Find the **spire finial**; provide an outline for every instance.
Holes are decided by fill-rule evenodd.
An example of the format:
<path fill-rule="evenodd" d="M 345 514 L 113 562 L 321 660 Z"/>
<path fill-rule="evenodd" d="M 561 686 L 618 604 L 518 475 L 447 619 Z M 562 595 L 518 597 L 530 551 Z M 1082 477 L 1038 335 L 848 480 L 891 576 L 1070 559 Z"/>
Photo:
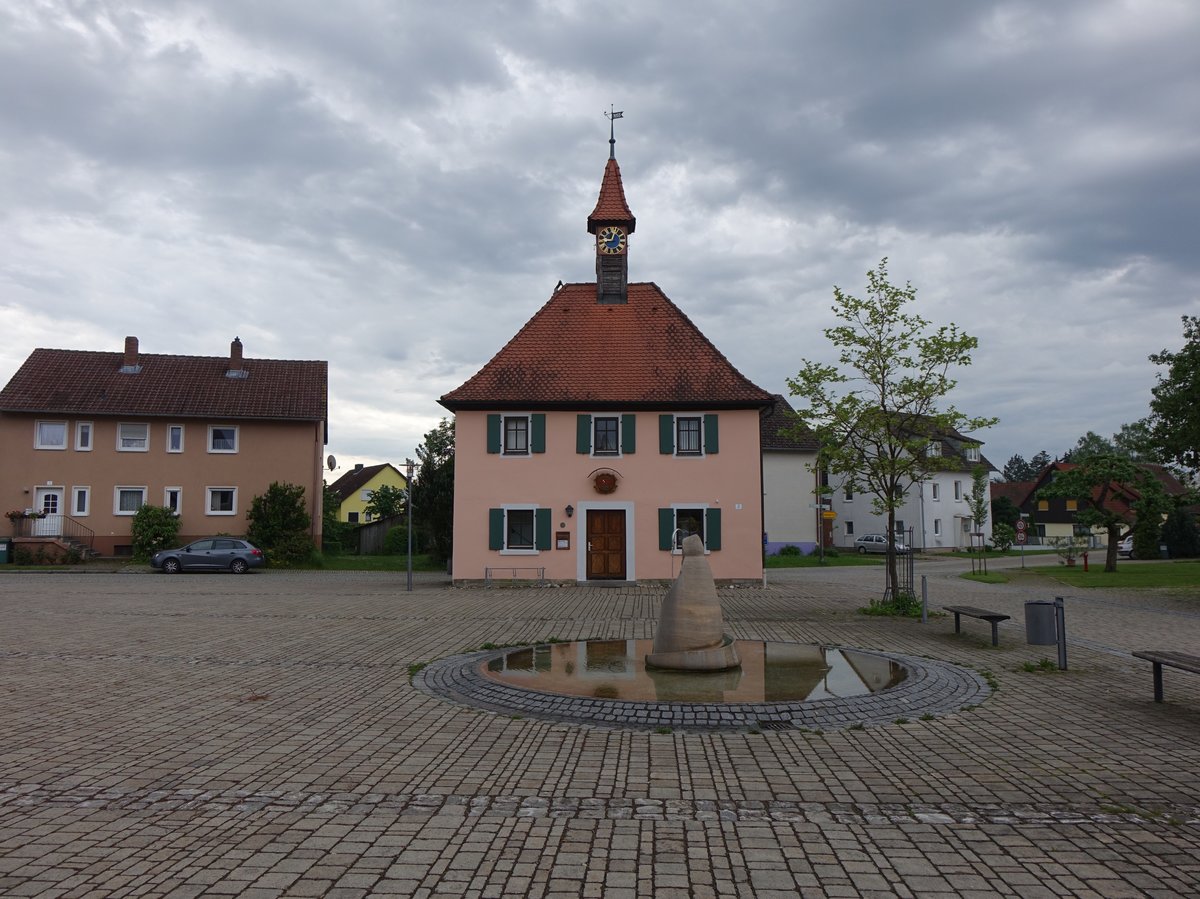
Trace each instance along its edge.
<path fill-rule="evenodd" d="M 610 103 L 610 112 L 604 114 L 610 119 L 610 159 L 615 159 L 615 137 L 613 121 L 623 117 L 623 111 L 615 111 L 613 106 Z"/>

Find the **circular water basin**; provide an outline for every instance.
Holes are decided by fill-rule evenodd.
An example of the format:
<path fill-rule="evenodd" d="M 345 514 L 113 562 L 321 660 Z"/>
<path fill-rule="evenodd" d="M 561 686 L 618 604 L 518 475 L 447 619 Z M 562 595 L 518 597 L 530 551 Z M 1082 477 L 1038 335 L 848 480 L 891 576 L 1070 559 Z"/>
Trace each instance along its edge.
<path fill-rule="evenodd" d="M 734 641 L 741 667 L 712 672 L 680 671 L 647 667 L 645 657 L 652 652 L 653 639 L 634 640 L 599 640 L 539 645 L 510 650 L 480 663 L 480 672 L 488 678 L 511 686 L 557 694 L 608 700 L 731 703 L 800 702 L 865 695 L 896 686 L 907 676 L 907 669 L 896 660 L 863 652 L 812 645 L 744 640 Z"/>
<path fill-rule="evenodd" d="M 488 650 L 453 656 L 430 663 L 412 676 L 413 685 L 430 696 L 512 717 L 624 729 L 745 730 L 831 729 L 883 724 L 951 713 L 986 700 L 992 690 L 978 673 L 936 660 L 861 649 L 758 641 L 736 641 L 742 665 L 729 671 L 700 673 L 646 668 L 644 661 L 652 640 L 595 640 Z"/>

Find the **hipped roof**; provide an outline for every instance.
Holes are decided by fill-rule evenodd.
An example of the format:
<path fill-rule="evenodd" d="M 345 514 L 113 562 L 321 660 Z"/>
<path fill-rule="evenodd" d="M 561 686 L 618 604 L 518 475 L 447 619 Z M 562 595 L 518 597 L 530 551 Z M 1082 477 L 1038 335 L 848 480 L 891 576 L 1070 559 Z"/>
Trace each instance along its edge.
<path fill-rule="evenodd" d="M 444 395 L 439 402 L 449 410 L 482 409 L 582 408 L 599 410 L 625 408 L 678 409 L 763 408 L 773 403 L 771 394 L 753 384 L 731 364 L 654 282 L 629 284 L 627 304 L 598 304 L 595 283 L 565 284 L 480 371 L 460 387 Z"/>

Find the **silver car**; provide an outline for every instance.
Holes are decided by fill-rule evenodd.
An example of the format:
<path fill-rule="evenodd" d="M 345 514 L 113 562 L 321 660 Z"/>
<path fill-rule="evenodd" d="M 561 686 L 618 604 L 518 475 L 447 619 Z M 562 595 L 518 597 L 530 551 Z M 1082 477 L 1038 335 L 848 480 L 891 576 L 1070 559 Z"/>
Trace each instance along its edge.
<path fill-rule="evenodd" d="M 875 553 L 886 554 L 888 550 L 888 538 L 882 534 L 865 534 L 856 539 L 854 545 L 860 554 Z M 904 554 L 910 551 L 906 545 L 898 541 L 893 541 L 894 552 L 898 554 Z"/>

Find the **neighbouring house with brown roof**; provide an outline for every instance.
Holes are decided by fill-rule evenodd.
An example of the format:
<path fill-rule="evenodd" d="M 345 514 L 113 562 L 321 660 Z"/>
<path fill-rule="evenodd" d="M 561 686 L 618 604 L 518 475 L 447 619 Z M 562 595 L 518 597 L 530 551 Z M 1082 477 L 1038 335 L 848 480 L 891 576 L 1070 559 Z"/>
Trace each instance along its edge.
<path fill-rule="evenodd" d="M 762 458 L 760 450 L 760 415 L 772 406 L 772 396 L 742 375 L 654 282 L 628 282 L 629 241 L 637 223 L 626 202 L 618 162 L 610 152 L 596 206 L 586 223 L 596 251 L 596 282 L 561 284 L 521 330 L 474 376 L 439 401 L 456 415 L 453 574 L 456 583 L 512 576 L 576 582 L 666 580 L 679 573 L 681 536 L 694 532 L 704 540 L 714 577 L 726 581 L 762 578 Z"/>
<path fill-rule="evenodd" d="M 337 516 L 337 520 L 354 524 L 370 522 L 373 516 L 365 510 L 375 491 L 383 486 L 403 490 L 407 488 L 407 481 L 404 474 L 389 462 L 375 465 L 358 464 L 329 485 L 329 490 L 338 496 L 340 502 Z"/>
<path fill-rule="evenodd" d="M 786 398 L 777 394 L 773 408 L 761 418 L 760 437 L 763 460 L 764 524 L 764 545 L 768 554 L 774 554 L 787 545 L 797 546 L 806 554 L 812 553 L 818 546 L 818 532 L 825 535 L 824 546 L 831 546 L 832 518 L 825 514 L 828 504 L 819 500 L 820 477 L 817 467 L 818 441 L 810 429 L 806 429 Z"/>
<path fill-rule="evenodd" d="M 1107 529 L 1092 528 L 1076 523 L 1076 514 L 1087 506 L 1088 499 L 1040 498 L 1037 493 L 1052 481 L 1056 474 L 1074 469 L 1077 464 L 1055 461 L 1043 469 L 1035 481 L 1015 483 L 1008 494 L 1028 522 L 1028 542 L 1032 545 L 1046 545 L 1057 539 L 1074 538 L 1086 540 L 1090 547 L 1106 546 Z M 1103 489 L 1106 494 L 1105 507 L 1119 515 L 1132 527 L 1136 519 L 1136 511 L 1133 505 L 1141 496 L 1136 487 L 1128 484 L 1110 483 Z M 1140 467 L 1155 477 L 1169 497 L 1179 497 L 1186 493 L 1186 488 L 1170 470 L 1161 465 L 1150 463 L 1139 463 Z M 1096 488 L 1093 496 L 1098 497 L 1102 488 Z M 997 494 L 996 487 L 1001 485 L 993 485 L 993 499 Z"/>
<path fill-rule="evenodd" d="M 180 518 L 180 541 L 217 533 L 245 534 L 250 501 L 276 480 L 303 486 L 312 521 L 312 538 L 318 546 L 321 538 L 322 452 L 327 440 L 327 362 L 243 358 L 242 341 L 235 339 L 226 358 L 141 353 L 137 337 L 127 337 L 124 352 L 35 349 L 0 393 L 0 511 L 36 514 L 13 522 L 19 541 L 61 548 L 69 541 L 86 544 L 105 556 L 131 552 L 131 518 L 144 503 L 171 507 Z"/>

